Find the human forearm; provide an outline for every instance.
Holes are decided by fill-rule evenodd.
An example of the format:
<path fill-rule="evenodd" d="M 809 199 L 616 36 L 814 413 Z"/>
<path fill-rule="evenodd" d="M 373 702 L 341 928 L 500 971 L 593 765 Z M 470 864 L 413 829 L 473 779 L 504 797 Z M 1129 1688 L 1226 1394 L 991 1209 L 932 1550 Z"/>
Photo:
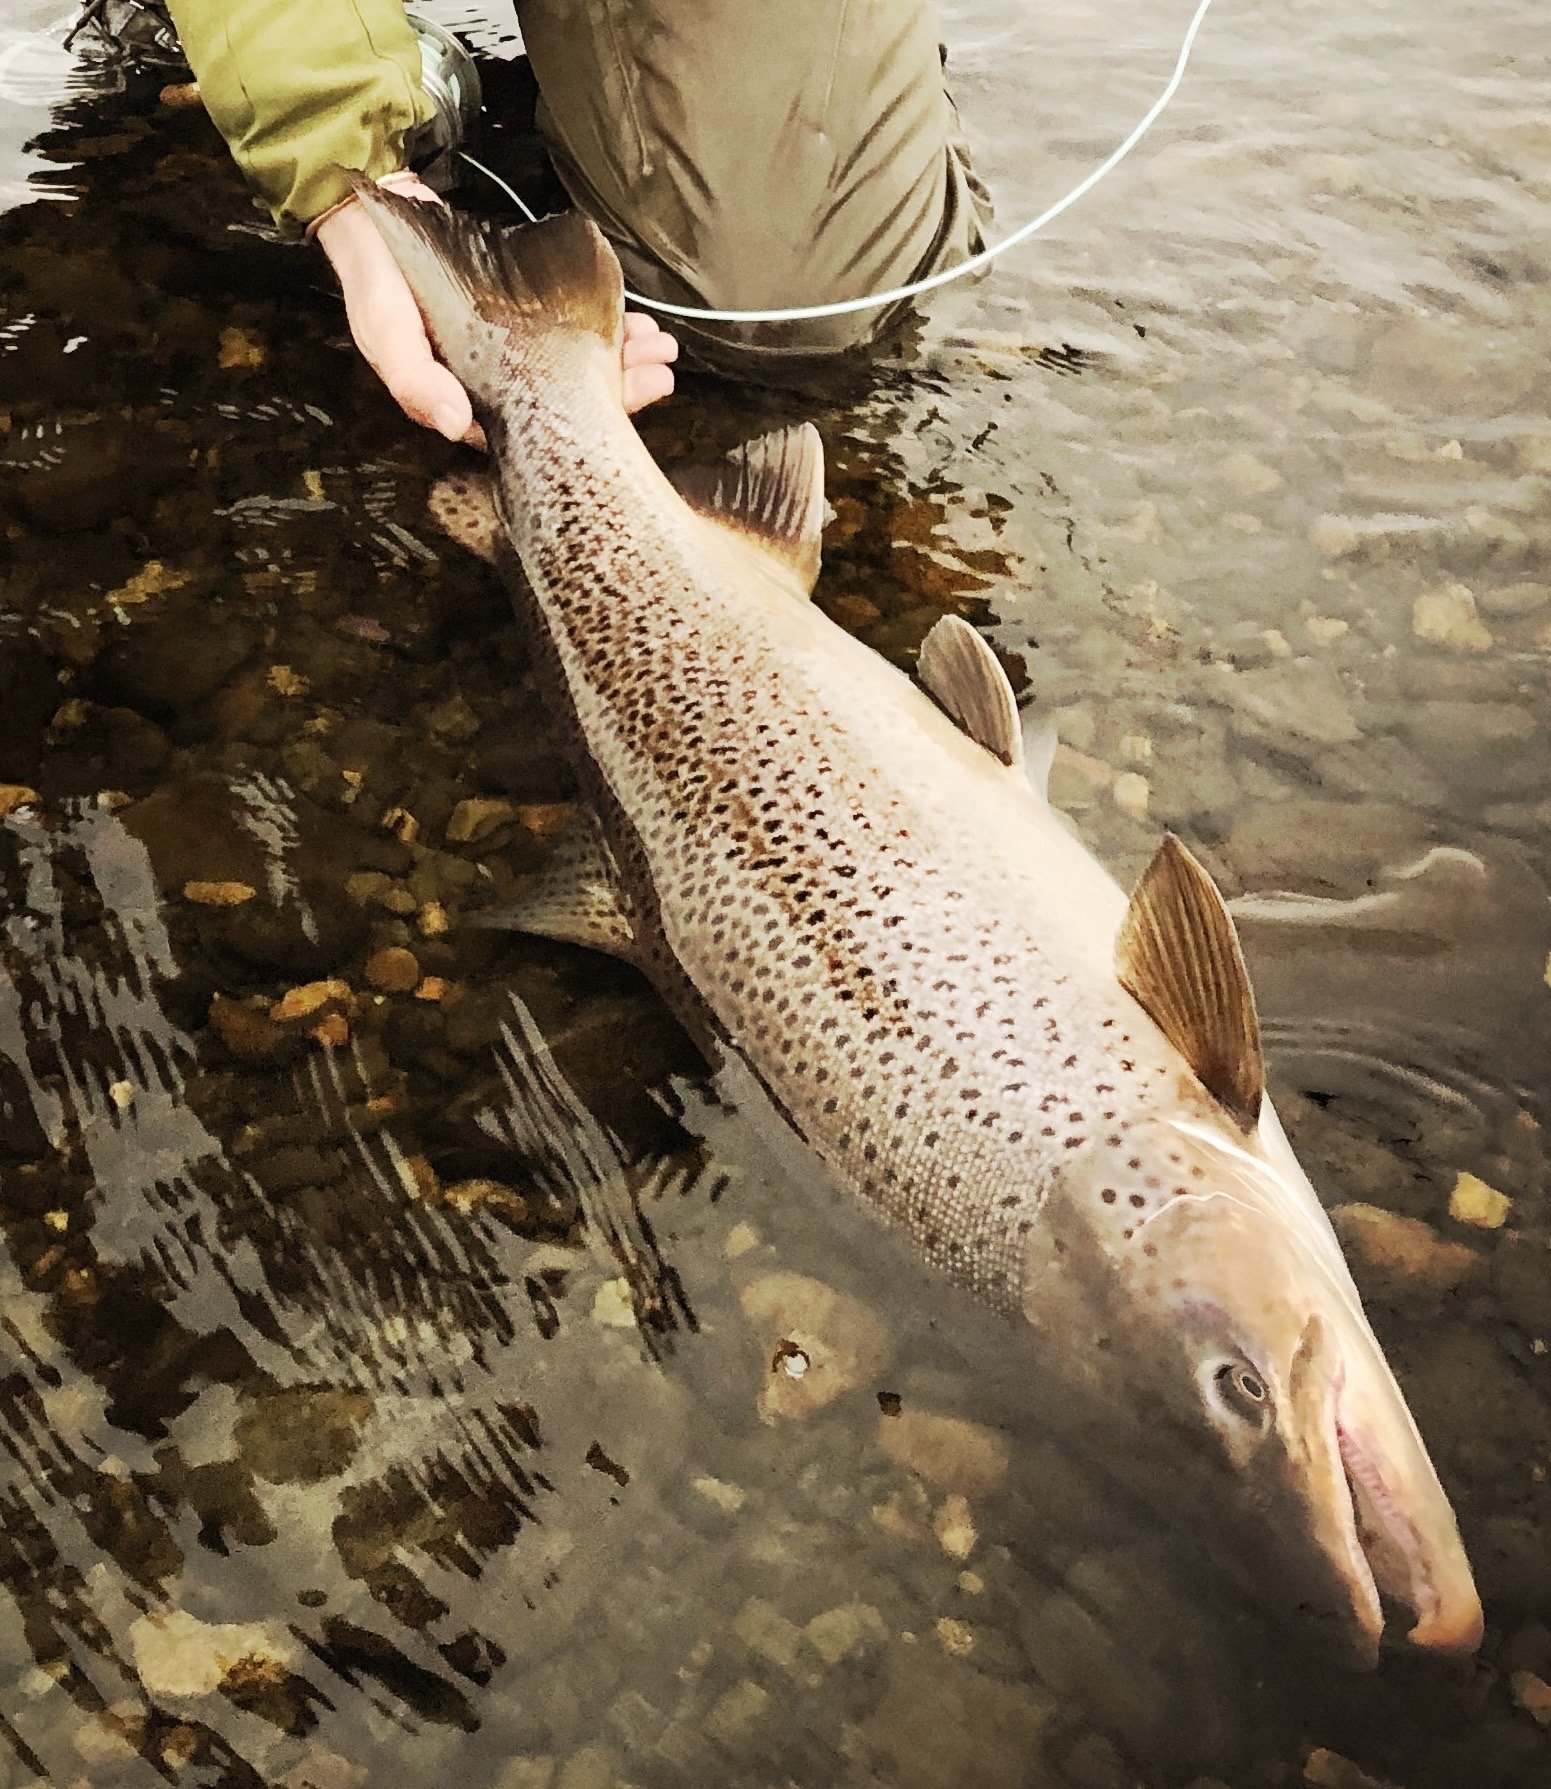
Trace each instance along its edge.
<path fill-rule="evenodd" d="M 349 194 L 347 168 L 378 176 L 402 165 L 405 135 L 429 116 L 430 108 L 421 88 L 419 49 L 400 0 L 169 0 L 169 9 L 208 110 L 246 177 L 284 229 L 295 233 Z"/>

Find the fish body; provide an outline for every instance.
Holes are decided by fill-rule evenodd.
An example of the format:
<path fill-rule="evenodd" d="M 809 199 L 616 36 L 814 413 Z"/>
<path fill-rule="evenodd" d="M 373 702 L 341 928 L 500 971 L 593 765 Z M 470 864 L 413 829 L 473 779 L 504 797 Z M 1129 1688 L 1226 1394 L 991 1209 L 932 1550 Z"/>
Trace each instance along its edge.
<path fill-rule="evenodd" d="M 964 623 L 943 623 L 922 651 L 927 692 L 830 622 L 809 601 L 822 515 L 822 461 L 811 429 L 766 438 L 677 489 L 645 450 L 620 401 L 618 268 L 598 233 L 575 217 L 505 234 L 365 189 L 362 193 L 411 283 L 441 352 L 469 388 L 492 446 L 500 542 L 522 564 L 520 606 L 597 819 L 527 904 L 530 929 L 599 945 L 638 963 L 710 1053 L 740 1061 L 803 1149 L 968 1292 L 1030 1328 L 1100 1388 L 1171 1416 L 1278 1530 L 1269 1544 L 1298 1600 L 1326 1609 L 1366 1652 L 1376 1649 L 1386 1597 L 1412 1609 L 1417 1643 L 1466 1650 L 1479 1640 L 1481 1612 L 1448 1502 L 1366 1321 L 1337 1242 L 1264 1097 L 1252 1001 L 1227 909 L 1193 858 L 1170 840 L 1130 900 L 1052 810 L 996 660 Z"/>

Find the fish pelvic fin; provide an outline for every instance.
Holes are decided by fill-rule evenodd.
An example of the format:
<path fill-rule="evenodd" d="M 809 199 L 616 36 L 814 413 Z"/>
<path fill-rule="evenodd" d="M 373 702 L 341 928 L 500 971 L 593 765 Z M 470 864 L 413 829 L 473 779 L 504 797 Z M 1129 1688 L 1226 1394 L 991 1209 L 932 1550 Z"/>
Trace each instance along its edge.
<path fill-rule="evenodd" d="M 439 354 L 475 396 L 491 404 L 525 348 L 560 331 L 597 338 L 615 350 L 614 365 L 618 369 L 623 327 L 623 277 L 616 257 L 597 227 L 578 213 L 558 214 L 528 225 L 498 225 L 469 216 L 443 204 L 404 198 L 356 175 L 354 189 L 409 283 Z"/>
<path fill-rule="evenodd" d="M 479 471 L 454 472 L 442 478 L 432 486 L 427 499 L 428 512 L 436 525 L 448 538 L 491 565 L 498 562 L 504 532 L 496 507 L 493 487 L 489 476 Z"/>
<path fill-rule="evenodd" d="M 1060 742 L 1056 723 L 1050 719 L 1040 719 L 1028 709 L 1019 715 L 1023 746 L 1023 769 L 1028 782 L 1035 794 L 1048 803 L 1050 782 L 1055 758 Z"/>
<path fill-rule="evenodd" d="M 615 860 L 593 816 L 585 813 L 562 832 L 535 877 L 515 903 L 480 913 L 474 922 L 482 927 L 516 931 L 594 949 L 633 963 L 638 956 L 635 930 L 628 912 Z"/>
<path fill-rule="evenodd" d="M 706 520 L 735 534 L 742 543 L 777 561 L 784 573 L 798 584 L 801 596 L 810 595 L 819 574 L 825 501 L 823 447 L 817 431 L 810 422 L 772 432 L 742 444 L 717 465 L 676 468 L 669 477 L 687 504 Z"/>
<path fill-rule="evenodd" d="M 946 615 L 931 628 L 920 648 L 916 673 L 924 687 L 965 733 L 1005 765 L 1022 770 L 1024 766 L 1024 742 L 1016 700 L 1007 675 L 991 646 L 971 624 L 956 615 Z"/>
<path fill-rule="evenodd" d="M 1116 943 L 1117 977 L 1184 1057 L 1204 1087 L 1246 1133 L 1256 1129 L 1265 1093 L 1264 1065 L 1255 1003 L 1239 940 L 1223 897 L 1204 867 L 1173 834 L 1168 834 L 1135 888 Z"/>

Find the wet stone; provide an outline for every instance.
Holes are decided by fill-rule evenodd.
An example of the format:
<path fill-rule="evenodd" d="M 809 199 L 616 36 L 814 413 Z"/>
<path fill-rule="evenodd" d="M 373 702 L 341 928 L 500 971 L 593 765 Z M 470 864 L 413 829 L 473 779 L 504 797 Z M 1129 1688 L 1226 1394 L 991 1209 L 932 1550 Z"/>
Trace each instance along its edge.
<path fill-rule="evenodd" d="M 257 891 L 251 884 L 235 881 L 214 881 L 192 880 L 184 884 L 183 897 L 193 904 L 219 908 L 231 908 L 243 905 L 256 897 Z"/>
<path fill-rule="evenodd" d="M 1481 592 L 1476 599 L 1481 612 L 1494 618 L 1513 618 L 1535 613 L 1551 605 L 1551 581 L 1534 581 L 1517 583 Z"/>
<path fill-rule="evenodd" d="M 463 799 L 457 803 L 447 824 L 446 837 L 449 843 L 465 844 L 479 841 L 517 821 L 520 812 L 513 803 L 499 798 L 477 797 Z"/>
<path fill-rule="evenodd" d="M 933 1530 L 943 1551 L 950 1558 L 961 1563 L 969 1558 L 977 1545 L 978 1536 L 967 1499 L 955 1492 L 945 1499 L 934 1515 Z"/>
<path fill-rule="evenodd" d="M 1512 1208 L 1512 1202 L 1508 1197 L 1473 1174 L 1460 1172 L 1449 1197 L 1449 1214 L 1456 1222 L 1483 1229 L 1499 1229 L 1506 1223 Z"/>
<path fill-rule="evenodd" d="M 1267 733 L 1327 746 L 1354 742 L 1362 736 L 1339 675 L 1324 662 L 1304 659 L 1250 669 L 1227 677 L 1223 697 L 1243 718 L 1257 723 Z"/>
<path fill-rule="evenodd" d="M 1493 1250 L 1491 1262 L 1492 1290 L 1505 1313 L 1527 1336 L 1551 1342 L 1551 1252 L 1542 1240 L 1510 1237 Z"/>
<path fill-rule="evenodd" d="M 56 715 L 42 769 L 49 789 L 63 796 L 75 796 L 97 788 L 109 787 L 139 792 L 163 770 L 171 750 L 166 733 L 152 721 L 130 709 L 82 703 L 71 715 L 72 724 L 63 730 Z"/>
<path fill-rule="evenodd" d="M 771 1694 L 754 1681 L 747 1679 L 722 1694 L 706 1715 L 704 1724 L 707 1735 L 714 1741 L 731 1750 L 741 1749 L 749 1742 L 755 1729 L 765 1718 L 771 1706 Z"/>
<path fill-rule="evenodd" d="M 149 615 L 111 633 L 91 669 L 90 688 L 99 700 L 143 712 L 156 719 L 185 716 L 212 697 L 253 653 L 261 640 L 258 624 L 244 615 L 212 606 L 211 592 L 181 591 Z"/>
<path fill-rule="evenodd" d="M 865 1782 L 908 1783 L 912 1789 L 1002 1789 L 1021 1780 L 1054 1711 L 1049 1697 L 1030 1686 L 1005 1683 L 983 1675 L 937 1646 L 897 1646 L 888 1653 L 888 1673 L 879 1702 L 865 1718 L 844 1728 L 840 1750 Z"/>
<path fill-rule="evenodd" d="M 43 734 L 57 705 L 61 691 L 51 662 L 33 640 L 8 635 L 0 652 L 0 781 L 22 782 L 37 775 Z"/>
<path fill-rule="evenodd" d="M 198 1696 L 220 1689 L 228 1674 L 254 1661 L 286 1668 L 297 1654 L 294 1640 L 275 1623 L 206 1623 L 179 1609 L 143 1616 L 133 1624 L 130 1637 L 135 1665 L 142 1683 L 153 1695 Z"/>
<path fill-rule="evenodd" d="M 324 1388 L 299 1387 L 260 1396 L 238 1417 L 234 1432 L 241 1459 L 259 1477 L 275 1484 L 312 1483 L 337 1475 L 354 1459 L 362 1427 L 371 1413 L 371 1401 L 365 1394 Z"/>
<path fill-rule="evenodd" d="M 1509 1680 L 1510 1693 L 1515 1704 L 1542 1727 L 1551 1727 L 1551 1684 L 1535 1673 L 1527 1670 L 1520 1670 L 1512 1673 Z"/>
<path fill-rule="evenodd" d="M 420 965 L 413 952 L 405 948 L 389 947 L 377 951 L 367 959 L 364 969 L 365 978 L 372 987 L 382 992 L 397 993 L 411 992 L 417 987 L 421 979 Z"/>
<path fill-rule="evenodd" d="M 71 439 L 69 450 L 54 464 L 41 464 L 16 476 L 13 495 L 22 513 L 34 527 L 51 534 L 69 534 L 100 528 L 117 518 L 143 517 L 179 471 L 175 444 L 147 423 L 102 417 Z"/>
<path fill-rule="evenodd" d="M 940 1489 L 968 1497 L 983 1496 L 997 1490 L 1005 1479 L 1010 1459 L 1009 1443 L 993 1430 L 967 1420 L 906 1405 L 897 1416 L 880 1418 L 879 1442 L 886 1456 Z"/>
<path fill-rule="evenodd" d="M 768 1369 L 758 1399 L 759 1416 L 766 1422 L 805 1417 L 860 1386 L 885 1366 L 893 1350 L 888 1331 L 876 1315 L 861 1303 L 816 1280 L 789 1273 L 773 1273 L 750 1282 L 741 1293 L 741 1303 L 761 1341 Z"/>
<path fill-rule="evenodd" d="M 1551 1627 L 1539 1620 L 1520 1624 L 1508 1637 L 1494 1661 L 1500 1671 L 1510 1674 L 1521 1669 L 1551 1681 Z"/>
<path fill-rule="evenodd" d="M 828 1667 L 833 1667 L 844 1660 L 870 1652 L 885 1644 L 888 1638 L 888 1628 L 880 1612 L 871 1605 L 855 1602 L 823 1612 L 806 1623 L 804 1633 L 809 1644 Z"/>
<path fill-rule="evenodd" d="M 1086 1733 L 1078 1736 L 1059 1755 L 1060 1780 L 1074 1789 L 1132 1789 L 1133 1775 L 1114 1743 L 1099 1733 Z"/>
<path fill-rule="evenodd" d="M 1355 1763 L 1328 1748 L 1315 1748 L 1304 1762 L 1303 1779 L 1306 1789 L 1394 1789 L 1394 1786 L 1361 1770 Z"/>
<path fill-rule="evenodd" d="M 796 1681 L 816 1682 L 809 1658 L 805 1656 L 803 1631 L 765 1599 L 755 1597 L 746 1602 L 734 1622 L 734 1632 L 749 1652 L 771 1664 Z"/>
<path fill-rule="evenodd" d="M 210 1025 L 227 1049 L 241 1060 L 259 1062 L 276 1058 L 292 1050 L 296 1043 L 295 1035 L 273 1021 L 269 1013 L 270 1002 L 260 997 L 250 1000 L 230 999 L 218 993 L 213 998 L 209 1013 Z"/>
<path fill-rule="evenodd" d="M 508 1760 L 495 1781 L 494 1789 L 551 1789 L 556 1771 L 555 1761 L 548 1757 L 524 1757 Z"/>
<path fill-rule="evenodd" d="M 1285 890 L 1332 895 L 1357 895 L 1367 892 L 1376 869 L 1408 859 L 1432 842 L 1432 827 L 1424 815 L 1385 803 L 1364 801 L 1291 800 L 1259 803 L 1235 817 L 1224 842 L 1212 855 L 1227 867 L 1229 885 L 1261 893 Z"/>
<path fill-rule="evenodd" d="M 1352 1204 L 1335 1207 L 1330 1213 L 1331 1222 L 1346 1249 L 1360 1283 L 1391 1292 L 1411 1290 L 1437 1293 L 1450 1292 L 1476 1275 L 1485 1267 L 1481 1255 L 1467 1245 L 1442 1238 L 1429 1224 L 1417 1218 L 1399 1215 L 1374 1205 Z"/>
<path fill-rule="evenodd" d="M 1418 597 L 1413 605 L 1412 628 L 1417 638 L 1427 643 L 1465 652 L 1479 653 L 1490 650 L 1494 637 L 1479 617 L 1473 592 L 1465 585 L 1455 582 Z"/>

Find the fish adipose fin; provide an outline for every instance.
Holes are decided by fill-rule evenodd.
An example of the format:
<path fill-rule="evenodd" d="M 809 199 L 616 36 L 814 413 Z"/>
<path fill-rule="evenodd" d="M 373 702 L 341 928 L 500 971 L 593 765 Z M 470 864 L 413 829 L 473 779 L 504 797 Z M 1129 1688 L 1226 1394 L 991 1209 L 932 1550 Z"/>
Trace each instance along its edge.
<path fill-rule="evenodd" d="M 676 468 L 669 476 L 682 497 L 700 516 L 736 534 L 742 542 L 777 560 L 785 572 L 796 580 L 804 597 L 811 592 L 818 576 L 825 502 L 823 450 L 816 428 L 807 423 L 773 432 L 743 444 L 717 465 Z"/>
<path fill-rule="evenodd" d="M 632 963 L 637 955 L 635 933 L 625 906 L 615 862 L 593 816 L 585 813 L 561 834 L 532 882 L 514 904 L 481 913 L 474 922 L 484 927 L 516 931 L 592 948 Z"/>
<path fill-rule="evenodd" d="M 1201 1083 L 1247 1133 L 1257 1126 L 1265 1090 L 1263 1058 L 1254 1000 L 1238 937 L 1224 900 L 1208 873 L 1175 836 L 1168 834 L 1138 884 L 1117 938 L 1117 977 L 1189 1063 Z"/>
<path fill-rule="evenodd" d="M 598 228 L 578 213 L 559 214 L 529 225 L 492 225 L 445 205 L 402 198 L 357 175 L 354 189 L 409 283 L 440 356 L 480 403 L 493 405 L 523 358 L 523 347 L 559 330 L 598 337 L 619 352 L 623 329 L 623 281 L 618 262 Z"/>
<path fill-rule="evenodd" d="M 438 480 L 428 494 L 427 507 L 433 522 L 451 540 L 490 564 L 497 563 L 504 533 L 496 508 L 492 483 L 487 474 L 469 471 L 450 474 Z"/>
<path fill-rule="evenodd" d="M 921 683 L 965 733 L 1006 765 L 1022 769 L 1024 761 L 1024 743 L 1016 701 L 1008 678 L 993 650 L 975 628 L 958 616 L 946 615 L 933 626 L 920 647 L 917 670 Z"/>

